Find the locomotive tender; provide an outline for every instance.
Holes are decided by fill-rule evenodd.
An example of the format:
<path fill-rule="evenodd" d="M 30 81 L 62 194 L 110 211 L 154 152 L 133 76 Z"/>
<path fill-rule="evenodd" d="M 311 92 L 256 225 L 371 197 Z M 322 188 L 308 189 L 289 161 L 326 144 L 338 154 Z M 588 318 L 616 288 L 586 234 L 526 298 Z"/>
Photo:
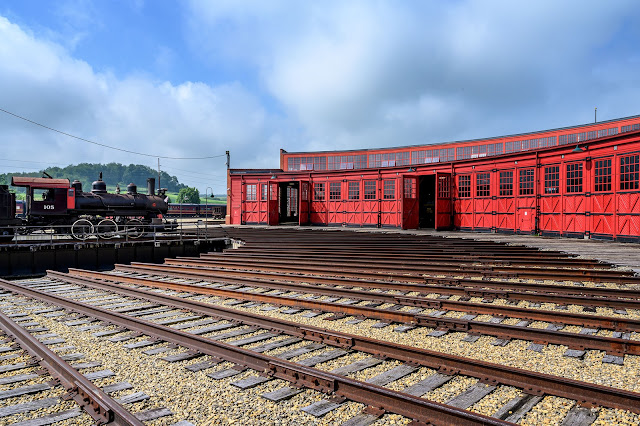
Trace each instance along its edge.
<path fill-rule="evenodd" d="M 168 206 L 165 195 L 165 189 L 161 189 L 155 194 L 155 178 L 147 178 L 147 194 L 138 194 L 136 185 L 132 183 L 128 185 L 126 194 L 119 194 L 119 187 L 115 194 L 107 192 L 101 173 L 99 179 L 93 182 L 91 192 L 82 192 L 82 183 L 76 180 L 70 184 L 68 179 L 22 177 L 12 176 L 12 186 L 26 188 L 26 200 L 24 208 L 24 218 L 16 218 L 15 195 L 9 192 L 7 184 L 0 186 L 0 236 L 4 239 L 13 238 L 14 231 L 27 233 L 31 230 L 19 226 L 54 227 L 55 232 L 70 232 L 75 239 L 84 239 L 96 232 L 101 238 L 111 238 L 117 236 L 119 231 L 124 231 L 131 237 L 136 238 L 142 235 L 146 226 L 153 225 L 155 229 L 164 227 L 162 217 L 167 212 Z"/>

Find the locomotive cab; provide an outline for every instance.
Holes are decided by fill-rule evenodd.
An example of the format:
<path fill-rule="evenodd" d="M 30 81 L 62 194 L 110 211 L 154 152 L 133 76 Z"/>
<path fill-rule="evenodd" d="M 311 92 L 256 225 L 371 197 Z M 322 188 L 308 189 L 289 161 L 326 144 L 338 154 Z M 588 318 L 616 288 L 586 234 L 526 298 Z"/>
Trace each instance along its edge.
<path fill-rule="evenodd" d="M 67 188 L 30 188 L 30 194 L 28 194 L 28 198 L 31 202 L 30 208 L 29 210 L 31 215 L 43 216 L 60 215 L 66 214 L 67 208 Z"/>
<path fill-rule="evenodd" d="M 13 186 L 26 188 L 26 195 L 25 216 L 30 217 L 41 217 L 62 216 L 67 214 L 68 205 L 68 199 L 67 194 L 69 187 L 69 179 L 63 179 L 40 178 L 24 177 L 14 177 L 12 179 Z"/>

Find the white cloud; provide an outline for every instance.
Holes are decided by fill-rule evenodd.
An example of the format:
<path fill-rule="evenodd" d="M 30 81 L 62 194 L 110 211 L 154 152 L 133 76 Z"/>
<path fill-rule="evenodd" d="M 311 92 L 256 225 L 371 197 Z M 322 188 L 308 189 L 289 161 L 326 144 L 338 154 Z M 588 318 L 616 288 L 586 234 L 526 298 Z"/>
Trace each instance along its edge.
<path fill-rule="evenodd" d="M 616 79 L 607 72 L 593 72 L 619 65 L 637 88 L 640 82 L 634 67 L 614 52 L 624 26 L 632 25 L 634 2 L 521 2 L 501 1 L 423 2 L 357 1 L 327 1 L 322 3 L 270 2 L 266 11 L 251 2 L 191 2 L 192 31 L 208 35 L 209 45 L 196 44 L 202 51 L 212 53 L 216 61 L 223 61 L 225 52 L 211 35 L 223 31 L 229 38 L 219 38 L 225 45 L 234 47 L 233 58 L 244 57 L 258 69 L 267 89 L 301 125 L 310 149 L 326 149 L 400 145 L 497 135 L 587 122 L 596 103 L 607 103 L 609 118 L 638 113 L 637 102 L 628 93 L 629 88 L 614 84 L 603 91 L 601 85 Z M 637 57 L 637 43 L 633 48 Z"/>
<path fill-rule="evenodd" d="M 236 166 L 252 166 L 258 157 L 271 156 L 271 162 L 277 162 L 278 152 L 262 142 L 270 137 L 268 114 L 253 95 L 238 82 L 231 82 L 214 87 L 195 82 L 187 82 L 177 85 L 156 80 L 146 75 L 133 75 L 120 80 L 108 73 L 95 72 L 89 64 L 75 59 L 60 45 L 38 38 L 0 16 L 0 107 L 60 130 L 109 145 L 135 151 L 165 156 L 196 157 L 224 154 L 225 150 L 231 150 Z M 81 142 L 3 114 L 0 118 L 3 142 L 2 158 L 66 163 L 115 161 L 124 163 L 137 162 L 154 166 L 156 159 L 121 153 Z M 211 183 L 205 178 L 182 176 L 182 180 L 200 187 L 214 186 L 214 192 L 222 192 L 225 186 L 224 158 L 204 161 L 185 161 L 161 160 L 166 166 L 218 175 L 219 179 Z"/>

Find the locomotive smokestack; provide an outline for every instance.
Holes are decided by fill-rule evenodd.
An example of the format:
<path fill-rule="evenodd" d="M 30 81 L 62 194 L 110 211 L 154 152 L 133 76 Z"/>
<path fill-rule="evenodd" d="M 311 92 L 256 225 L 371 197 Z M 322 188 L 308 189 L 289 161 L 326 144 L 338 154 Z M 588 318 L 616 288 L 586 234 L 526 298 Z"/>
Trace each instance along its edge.
<path fill-rule="evenodd" d="M 147 195 L 155 195 L 155 178 L 148 178 L 147 181 Z"/>

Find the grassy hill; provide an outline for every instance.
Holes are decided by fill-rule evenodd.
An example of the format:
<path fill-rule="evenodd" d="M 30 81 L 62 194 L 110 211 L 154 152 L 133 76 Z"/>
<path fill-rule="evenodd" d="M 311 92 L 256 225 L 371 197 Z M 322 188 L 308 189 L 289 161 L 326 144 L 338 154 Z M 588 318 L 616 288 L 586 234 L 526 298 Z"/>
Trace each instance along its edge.
<path fill-rule="evenodd" d="M 136 184 L 141 190 L 146 187 L 146 179 L 149 177 L 158 177 L 158 172 L 147 166 L 135 164 L 123 165 L 119 163 L 110 163 L 106 164 L 92 163 L 83 163 L 76 165 L 70 165 L 62 168 L 58 167 L 52 167 L 44 169 L 38 172 L 32 172 L 28 173 L 20 172 L 0 174 L 0 184 L 10 184 L 11 176 L 19 176 L 42 177 L 44 172 L 54 178 L 66 178 L 71 181 L 78 180 L 82 183 L 84 190 L 90 190 L 92 182 L 98 179 L 101 172 L 103 173 L 103 179 L 108 186 L 115 187 L 118 183 L 121 188 L 126 188 L 126 185 L 132 182 Z M 161 172 L 160 175 L 162 186 L 173 192 L 177 192 L 186 186 L 178 181 L 177 176 L 172 176 L 165 172 Z"/>

